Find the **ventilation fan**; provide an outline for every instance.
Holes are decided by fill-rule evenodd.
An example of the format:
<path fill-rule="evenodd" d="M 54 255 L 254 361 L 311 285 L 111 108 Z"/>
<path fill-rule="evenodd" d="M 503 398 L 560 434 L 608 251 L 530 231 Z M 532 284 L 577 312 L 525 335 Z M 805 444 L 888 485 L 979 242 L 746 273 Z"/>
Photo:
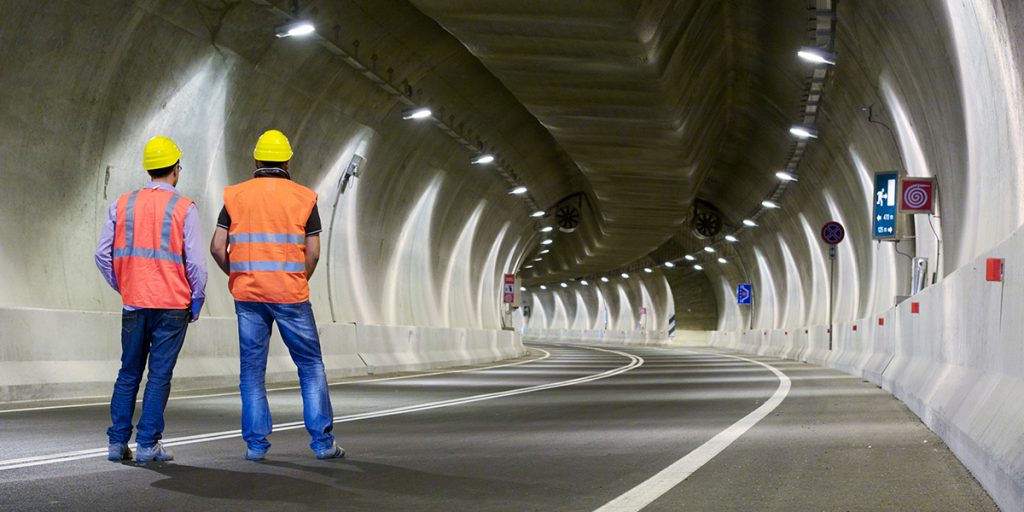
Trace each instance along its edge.
<path fill-rule="evenodd" d="M 560 231 L 567 233 L 571 233 L 575 231 L 580 224 L 581 214 L 579 208 L 573 205 L 562 205 L 557 208 L 555 215 L 557 224 Z"/>
<path fill-rule="evenodd" d="M 712 238 L 720 233 L 722 229 L 723 223 L 721 216 L 715 211 L 708 208 L 696 207 L 694 213 L 691 227 L 694 233 L 701 238 Z"/>

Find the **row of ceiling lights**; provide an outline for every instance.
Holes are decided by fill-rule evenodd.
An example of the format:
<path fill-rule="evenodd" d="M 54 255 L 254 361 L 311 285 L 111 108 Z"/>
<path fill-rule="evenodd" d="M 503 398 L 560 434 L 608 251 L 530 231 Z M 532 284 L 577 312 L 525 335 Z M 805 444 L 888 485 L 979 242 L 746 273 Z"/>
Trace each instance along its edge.
<path fill-rule="evenodd" d="M 835 55 L 815 47 L 802 47 L 797 53 L 797 57 L 816 64 L 835 65 Z M 789 129 L 790 134 L 801 139 L 815 139 L 819 136 L 817 130 L 811 126 L 795 125 Z M 784 170 L 776 172 L 776 177 L 783 182 L 798 182 L 798 176 L 792 172 Z M 692 254 L 685 254 L 682 259 L 688 262 L 694 262 L 691 268 L 698 271 L 704 270 L 703 266 L 695 261 L 699 258 Z M 762 209 L 777 209 L 782 207 L 777 201 L 765 200 L 761 202 Z M 759 226 L 752 218 L 744 218 L 741 223 L 748 229 Z M 676 268 L 676 261 L 670 260 L 654 267 Z M 731 233 L 724 236 L 724 240 L 731 243 L 738 243 L 739 239 Z M 703 248 L 703 253 L 714 254 L 718 252 L 711 244 Z M 716 261 L 721 264 L 729 263 L 727 259 L 719 256 Z M 585 279 L 578 281 L 584 286 L 589 286 L 589 282 Z M 626 280 L 630 277 L 628 273 L 623 272 L 620 276 Z M 599 277 L 602 282 L 609 283 L 609 277 Z M 653 269 L 645 266 L 644 273 L 652 273 Z M 551 231 L 552 227 L 545 227 L 541 231 L 546 233 Z M 563 288 L 569 287 L 565 281 L 559 284 Z M 543 261 L 541 256 L 532 260 L 536 262 Z M 541 285 L 540 290 L 548 290 L 546 285 Z M 544 255 L 550 251 L 545 250 L 538 254 Z M 523 267 L 527 269 L 533 268 L 532 264 Z M 544 240 L 545 244 L 551 243 L 551 240 Z M 537 212 L 541 217 L 544 212 Z M 754 218 L 760 212 L 755 212 Z M 526 291 L 525 286 L 521 290 Z"/>

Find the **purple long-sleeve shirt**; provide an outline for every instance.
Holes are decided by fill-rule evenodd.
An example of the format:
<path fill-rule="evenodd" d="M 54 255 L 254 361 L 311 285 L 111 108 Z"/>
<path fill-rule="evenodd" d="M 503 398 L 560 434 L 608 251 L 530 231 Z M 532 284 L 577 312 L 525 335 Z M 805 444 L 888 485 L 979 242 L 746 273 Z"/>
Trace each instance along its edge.
<path fill-rule="evenodd" d="M 201 249 L 199 222 L 197 208 L 193 203 L 188 208 L 184 222 L 183 232 L 184 236 L 184 262 L 187 280 L 191 288 L 193 301 L 205 300 L 205 288 L 207 281 L 206 259 L 205 254 Z M 95 254 L 96 264 L 104 278 L 112 288 L 120 293 L 113 267 L 113 247 L 116 228 L 117 200 L 109 207 L 107 219 L 104 225 Z M 177 193 L 176 189 L 169 184 L 160 182 L 149 182 L 142 188 L 149 189 L 159 189 Z M 142 309 L 133 305 L 125 304 L 123 309 L 130 310 Z"/>

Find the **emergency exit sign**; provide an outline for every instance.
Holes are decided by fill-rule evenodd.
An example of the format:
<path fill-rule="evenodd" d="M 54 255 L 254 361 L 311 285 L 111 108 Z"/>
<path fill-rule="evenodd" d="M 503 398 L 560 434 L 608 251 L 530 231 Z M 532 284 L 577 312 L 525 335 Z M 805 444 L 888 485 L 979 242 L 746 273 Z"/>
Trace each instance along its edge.
<path fill-rule="evenodd" d="M 896 240 L 898 236 L 897 224 L 898 183 L 899 175 L 896 171 L 888 171 L 875 173 L 873 201 L 872 238 L 879 240 Z"/>

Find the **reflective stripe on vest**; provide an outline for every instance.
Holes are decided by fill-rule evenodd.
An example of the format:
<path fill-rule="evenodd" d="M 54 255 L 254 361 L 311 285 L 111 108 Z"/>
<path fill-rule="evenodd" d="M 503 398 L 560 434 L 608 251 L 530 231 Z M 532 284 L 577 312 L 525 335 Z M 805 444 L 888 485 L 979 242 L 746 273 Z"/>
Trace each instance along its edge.
<path fill-rule="evenodd" d="M 134 191 L 119 199 L 113 253 L 114 267 L 124 304 L 143 308 L 182 309 L 187 307 L 191 300 L 191 290 L 184 267 L 184 221 L 192 201 L 168 190 L 156 188 Z"/>
<path fill-rule="evenodd" d="M 269 243 L 296 244 L 305 245 L 305 235 L 270 233 L 237 233 L 229 235 L 229 244 L 246 243 Z"/>
<path fill-rule="evenodd" d="M 272 271 L 283 272 L 305 272 L 305 262 L 262 261 L 244 261 L 240 262 L 230 262 L 230 271 L 235 272 Z"/>

